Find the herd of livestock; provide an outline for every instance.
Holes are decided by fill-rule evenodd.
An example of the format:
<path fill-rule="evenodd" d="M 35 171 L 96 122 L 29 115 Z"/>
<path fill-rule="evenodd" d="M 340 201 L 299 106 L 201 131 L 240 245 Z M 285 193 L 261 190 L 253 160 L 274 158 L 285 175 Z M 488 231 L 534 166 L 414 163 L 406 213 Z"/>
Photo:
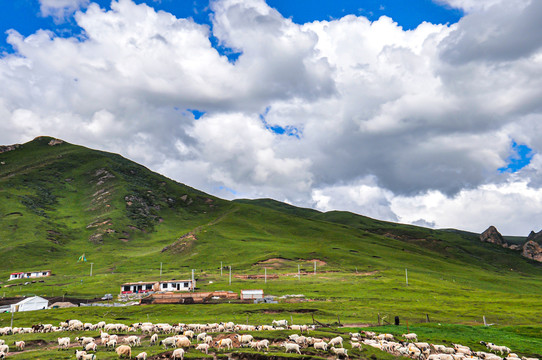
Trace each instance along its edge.
<path fill-rule="evenodd" d="M 0 328 L 0 336 L 19 334 L 79 331 L 100 331 L 100 337 L 75 337 L 73 341 L 68 337 L 58 337 L 58 350 L 74 350 L 76 360 L 97 360 L 96 353 L 99 344 L 102 349 L 115 351 L 119 358 L 131 359 L 133 354 L 137 360 L 147 360 L 147 353 L 141 350 L 136 356 L 131 349 L 141 347 L 141 338 L 150 336 L 149 346 L 158 345 L 163 346 L 165 350 L 172 349 L 171 358 L 183 360 L 186 349 L 192 347 L 206 354 L 213 348 L 218 351 L 224 349 L 230 350 L 234 347 L 250 347 L 260 351 L 269 351 L 269 345 L 283 347 L 285 352 L 295 352 L 302 355 L 302 350 L 312 346 L 316 351 L 333 354 L 338 358 L 349 358 L 348 349 L 343 346 L 344 339 L 340 336 L 329 338 L 319 338 L 308 336 L 315 326 L 301 325 L 289 325 L 286 320 L 273 320 L 272 325 L 262 325 L 258 326 L 237 324 L 232 322 L 208 324 L 166 324 L 138 323 L 130 325 L 118 324 L 108 324 L 102 321 L 96 324 L 82 322 L 78 320 L 69 320 L 56 326 L 49 324 L 41 324 L 28 328 Z M 396 340 L 392 334 L 378 334 L 368 331 L 362 331 L 358 333 L 349 333 L 349 343 L 352 350 L 356 349 L 361 351 L 362 345 L 370 346 L 397 356 L 409 357 L 416 360 L 539 360 L 535 358 L 520 357 L 505 346 L 499 346 L 492 343 L 480 341 L 489 351 L 473 351 L 469 347 L 457 344 L 450 346 L 432 344 L 425 342 L 419 342 L 416 333 L 402 334 L 402 340 Z M 290 334 L 286 341 L 275 343 L 266 339 L 256 339 L 250 334 L 234 334 L 238 332 L 255 332 L 261 330 L 294 330 L 299 333 Z M 10 349 L 4 340 L 0 339 L 0 360 L 9 355 Z M 25 351 L 25 342 L 21 340 L 13 343 L 17 351 Z M 141 335 L 128 335 L 128 333 L 140 333 Z M 220 333 L 228 333 L 232 336 L 225 336 Z"/>

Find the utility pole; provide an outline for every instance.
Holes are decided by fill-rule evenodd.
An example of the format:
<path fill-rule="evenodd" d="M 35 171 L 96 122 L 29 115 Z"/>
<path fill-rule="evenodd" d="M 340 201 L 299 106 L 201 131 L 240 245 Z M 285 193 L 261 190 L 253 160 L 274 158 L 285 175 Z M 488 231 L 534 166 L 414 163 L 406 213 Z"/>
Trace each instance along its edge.
<path fill-rule="evenodd" d="M 406 286 L 408 286 L 408 272 L 406 268 L 405 269 L 406 282 Z"/>
<path fill-rule="evenodd" d="M 300 266 L 298 263 L 298 278 L 300 281 Z"/>
<path fill-rule="evenodd" d="M 268 269 L 264 268 L 264 275 L 265 273 L 264 278 L 264 283 L 268 282 L 267 281 L 267 270 Z"/>
<path fill-rule="evenodd" d="M 194 276 L 194 269 L 192 269 L 192 293 L 194 290 L 194 279 L 195 281 Z"/>
<path fill-rule="evenodd" d="M 229 285 L 231 285 L 231 266 L 229 266 Z"/>
<path fill-rule="evenodd" d="M 91 267 L 90 268 L 90 278 L 92 276 L 93 264 L 94 263 L 90 263 Z"/>
<path fill-rule="evenodd" d="M 160 278 L 162 275 L 162 264 L 163 264 L 161 261 L 160 266 Z"/>
<path fill-rule="evenodd" d="M 223 263 L 221 260 L 220 270 L 221 278 L 223 275 Z"/>
<path fill-rule="evenodd" d="M 317 264 L 316 266 L 316 261 L 314 261 L 314 275 L 316 275 L 316 270 Z"/>

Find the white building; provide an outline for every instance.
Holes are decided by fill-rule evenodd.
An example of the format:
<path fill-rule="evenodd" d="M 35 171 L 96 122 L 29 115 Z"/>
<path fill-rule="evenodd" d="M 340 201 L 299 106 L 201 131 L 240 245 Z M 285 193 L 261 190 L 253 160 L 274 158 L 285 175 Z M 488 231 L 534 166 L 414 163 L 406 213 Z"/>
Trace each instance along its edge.
<path fill-rule="evenodd" d="M 140 282 L 126 283 L 121 285 L 121 294 L 130 294 L 154 292 L 181 291 L 190 291 L 194 289 L 196 281 L 192 282 L 192 280 L 167 280 L 169 281 L 151 282 Z"/>
<path fill-rule="evenodd" d="M 38 271 L 22 272 L 11 273 L 9 278 L 8 281 L 11 280 L 23 279 L 30 278 L 35 278 L 51 276 L 51 270 L 46 270 L 42 271 Z"/>
<path fill-rule="evenodd" d="M 261 299 L 263 299 L 264 295 L 264 291 L 262 289 L 259 289 L 255 290 L 241 290 L 241 294 L 240 296 L 241 300 Z"/>
<path fill-rule="evenodd" d="M 38 296 L 27 298 L 15 304 L 11 304 L 11 312 L 30 311 L 48 309 L 48 300 Z"/>
<path fill-rule="evenodd" d="M 159 290 L 157 291 L 189 291 L 194 289 L 195 287 L 195 279 L 193 284 L 191 280 L 170 280 L 168 281 L 161 281 L 159 284 Z"/>
<path fill-rule="evenodd" d="M 126 283 L 121 285 L 121 294 L 147 293 L 148 292 L 155 291 L 156 282 L 136 282 L 132 283 Z"/>

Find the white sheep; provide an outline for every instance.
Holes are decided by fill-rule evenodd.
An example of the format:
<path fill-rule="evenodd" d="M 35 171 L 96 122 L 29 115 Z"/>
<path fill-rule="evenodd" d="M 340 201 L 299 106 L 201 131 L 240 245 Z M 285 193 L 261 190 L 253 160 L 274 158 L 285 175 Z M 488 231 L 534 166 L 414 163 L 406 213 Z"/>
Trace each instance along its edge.
<path fill-rule="evenodd" d="M 118 347 L 115 350 L 119 358 L 126 357 L 130 359 L 131 357 L 131 347 L 126 345 L 122 345 Z"/>
<path fill-rule="evenodd" d="M 23 341 L 17 341 L 16 340 L 15 345 L 17 349 L 17 350 L 22 351 L 24 350 L 25 346 L 25 342 Z"/>
<path fill-rule="evenodd" d="M 218 345 L 218 349 L 220 349 L 223 347 L 227 347 L 229 351 L 233 346 L 233 343 L 231 339 L 229 338 L 225 338 L 223 339 L 219 340 L 215 343 Z"/>
<path fill-rule="evenodd" d="M 212 336 L 208 335 L 204 338 L 203 342 L 210 345 L 212 342 L 213 341 Z"/>
<path fill-rule="evenodd" d="M 147 354 L 146 352 L 142 352 L 138 354 L 135 358 L 137 360 L 146 360 L 147 358 Z"/>
<path fill-rule="evenodd" d="M 247 344 L 253 341 L 253 336 L 249 334 L 244 334 L 246 335 L 236 335 L 237 340 L 242 344 Z"/>
<path fill-rule="evenodd" d="M 94 338 L 90 337 L 77 337 L 76 336 L 75 341 L 80 343 L 83 347 L 89 343 L 94 342 Z"/>
<path fill-rule="evenodd" d="M 299 345 L 295 343 L 289 343 L 285 342 L 280 346 L 283 346 L 285 348 L 285 352 L 287 353 L 291 351 L 295 351 L 300 354 L 301 354 Z"/>
<path fill-rule="evenodd" d="M 191 343 L 190 339 L 189 339 L 185 336 L 180 336 L 176 338 L 175 346 L 179 348 L 190 347 Z"/>
<path fill-rule="evenodd" d="M 413 333 L 410 333 L 406 334 L 402 334 L 402 337 L 407 340 L 412 341 L 417 341 L 417 334 Z"/>
<path fill-rule="evenodd" d="M 357 349 L 361 350 L 361 344 L 358 342 L 356 342 L 350 341 L 352 348 L 353 349 L 357 348 Z"/>
<path fill-rule="evenodd" d="M 83 356 L 87 354 L 87 352 L 83 350 L 75 350 L 75 355 L 77 360 L 81 360 Z"/>
<path fill-rule="evenodd" d="M 0 359 L 4 359 L 6 355 L 3 351 L 0 351 Z"/>
<path fill-rule="evenodd" d="M 97 350 L 97 344 L 93 342 L 90 343 L 89 343 L 85 346 L 85 350 L 88 351 L 92 351 L 96 352 Z"/>
<path fill-rule="evenodd" d="M 315 342 L 313 345 L 314 348 L 322 350 L 327 351 L 327 343 L 323 341 L 319 342 Z"/>
<path fill-rule="evenodd" d="M 277 326 L 286 327 L 288 326 L 288 321 L 286 320 L 273 320 L 272 323 L 273 326 Z"/>
<path fill-rule="evenodd" d="M 339 345 L 342 347 L 343 342 L 343 338 L 340 336 L 336 336 L 338 337 L 333 338 L 328 342 L 328 346 L 332 346 Z"/>
<path fill-rule="evenodd" d="M 394 340 L 394 336 L 391 334 L 380 334 L 377 336 L 376 337 L 380 340 L 392 341 Z"/>
<path fill-rule="evenodd" d="M 199 333 L 196 338 L 197 343 L 198 342 L 201 341 L 203 342 L 207 334 L 204 332 L 200 333 Z"/>
<path fill-rule="evenodd" d="M 58 349 L 68 349 L 70 345 L 70 338 L 68 337 L 65 337 L 61 338 L 57 338 L 58 344 Z"/>
<path fill-rule="evenodd" d="M 109 340 L 105 345 L 106 348 L 111 348 L 111 349 L 115 348 L 117 344 L 117 340 L 113 339 Z"/>
<path fill-rule="evenodd" d="M 132 335 L 133 336 L 129 336 L 124 339 L 125 343 L 126 343 L 131 346 L 135 347 L 136 346 L 140 346 L 141 344 L 140 338 L 138 336 Z"/>
<path fill-rule="evenodd" d="M 254 348 L 258 350 L 259 351 L 263 348 L 265 347 L 267 351 L 269 350 L 268 345 L 269 347 L 269 341 L 266 339 L 259 341 L 251 341 L 250 344 L 251 348 Z"/>
<path fill-rule="evenodd" d="M 159 345 L 164 345 L 164 347 L 167 351 L 168 346 L 172 346 L 171 347 L 175 346 L 176 340 L 176 338 L 174 337 L 168 337 L 159 342 Z"/>
<path fill-rule="evenodd" d="M 151 346 L 156 344 L 158 340 L 158 336 L 156 333 L 152 335 L 150 339 L 150 344 Z"/>
<path fill-rule="evenodd" d="M 175 349 L 172 354 L 172 360 L 179 359 L 183 360 L 185 351 L 181 348 L 179 349 Z"/>
<path fill-rule="evenodd" d="M 196 350 L 198 350 L 204 352 L 206 353 L 204 354 L 208 354 L 209 346 L 209 344 L 203 343 L 196 345 Z"/>
<path fill-rule="evenodd" d="M 96 355 L 94 354 L 86 354 L 82 356 L 81 360 L 96 360 Z"/>
<path fill-rule="evenodd" d="M 329 349 L 335 354 L 339 356 L 340 355 L 344 355 L 342 356 L 348 357 L 347 350 L 347 349 L 340 347 L 342 348 L 338 348 L 332 347 Z"/>

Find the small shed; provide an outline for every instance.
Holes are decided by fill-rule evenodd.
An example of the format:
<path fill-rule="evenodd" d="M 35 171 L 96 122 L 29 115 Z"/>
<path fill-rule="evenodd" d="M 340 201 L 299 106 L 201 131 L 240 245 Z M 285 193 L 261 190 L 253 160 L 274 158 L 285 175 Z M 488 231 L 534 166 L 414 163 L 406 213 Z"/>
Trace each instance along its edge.
<path fill-rule="evenodd" d="M 258 289 L 254 290 L 241 290 L 241 294 L 240 296 L 241 300 L 245 300 L 262 299 L 264 296 L 264 291 L 261 289 Z"/>
<path fill-rule="evenodd" d="M 48 300 L 38 296 L 27 298 L 15 304 L 11 304 L 11 312 L 30 311 L 48 309 Z"/>

